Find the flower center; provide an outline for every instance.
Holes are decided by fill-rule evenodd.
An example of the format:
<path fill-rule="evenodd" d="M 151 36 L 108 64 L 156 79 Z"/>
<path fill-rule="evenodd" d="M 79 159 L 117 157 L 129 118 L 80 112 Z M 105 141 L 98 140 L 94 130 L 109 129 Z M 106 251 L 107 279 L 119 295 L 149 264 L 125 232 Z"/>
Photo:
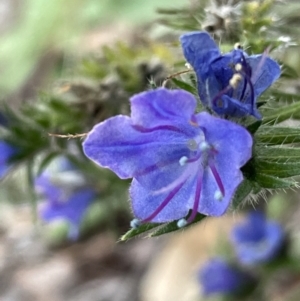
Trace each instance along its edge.
<path fill-rule="evenodd" d="M 149 216 L 142 220 L 138 220 L 134 219 L 131 223 L 132 228 L 136 228 L 143 223 L 150 222 L 164 209 L 186 183 L 189 180 L 193 179 L 190 177 L 195 177 L 195 192 L 194 201 L 191 213 L 187 219 L 183 218 L 178 221 L 178 227 L 182 227 L 194 220 L 198 212 L 200 201 L 203 179 L 205 169 L 209 168 L 212 175 L 218 188 L 217 189 L 212 197 L 217 201 L 221 201 L 225 195 L 225 191 L 224 186 L 215 164 L 215 158 L 218 154 L 218 152 L 213 145 L 206 141 L 204 133 L 202 129 L 195 138 L 187 141 L 187 147 L 189 151 L 189 154 L 181 157 L 178 160 L 179 165 L 184 168 L 182 175 L 172 183 L 157 193 L 167 193 L 167 196 L 153 212 Z"/>

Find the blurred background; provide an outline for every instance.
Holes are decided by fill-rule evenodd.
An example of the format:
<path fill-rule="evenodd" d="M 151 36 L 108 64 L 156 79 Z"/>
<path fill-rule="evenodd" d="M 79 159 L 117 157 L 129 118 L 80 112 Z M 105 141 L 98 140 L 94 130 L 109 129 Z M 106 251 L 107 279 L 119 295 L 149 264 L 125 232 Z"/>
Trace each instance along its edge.
<path fill-rule="evenodd" d="M 81 146 L 84 136 L 94 125 L 113 115 L 129 113 L 128 99 L 133 94 L 162 85 L 166 77 L 175 72 L 186 69 L 178 40 L 179 33 L 194 30 L 206 30 L 222 43 L 223 50 L 229 50 L 239 41 L 252 53 L 261 53 L 271 44 L 271 54 L 284 66 L 283 78 L 277 86 L 289 101 L 299 100 L 300 59 L 298 46 L 300 17 L 300 7 L 298 1 L 236 1 L 168 0 L 164 1 L 112 0 L 0 0 L 0 89 L 1 95 L 0 122 L 0 148 L 2 156 L 0 160 L 0 301 L 7 301 L 181 301 L 203 300 L 201 286 L 197 277 L 200 268 L 213 254 L 224 254 L 231 259 L 233 252 L 228 240 L 232 227 L 244 218 L 244 214 L 230 213 L 223 218 L 206 220 L 190 229 L 152 239 L 138 238 L 123 242 L 118 239 L 128 230 L 132 216 L 127 192 L 130 182 L 120 180 L 111 172 L 97 167 L 83 155 Z M 300 257 L 298 192 L 268 196 L 270 202 L 266 214 L 280 222 L 293 241 L 289 254 L 297 261 Z M 297 269 L 291 273 L 281 273 L 265 285 L 264 300 L 299 300 L 300 274 Z M 187 88 L 183 82 L 195 83 L 193 76 L 184 76 L 167 84 L 171 87 Z M 74 139 L 57 135 L 84 134 Z"/>

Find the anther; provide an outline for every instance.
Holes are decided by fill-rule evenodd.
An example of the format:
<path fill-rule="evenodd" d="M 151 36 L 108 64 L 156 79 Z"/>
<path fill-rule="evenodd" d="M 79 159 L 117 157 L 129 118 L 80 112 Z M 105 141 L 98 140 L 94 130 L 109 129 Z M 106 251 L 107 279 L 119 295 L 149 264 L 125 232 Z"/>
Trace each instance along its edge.
<path fill-rule="evenodd" d="M 201 142 L 201 143 L 199 147 L 200 151 L 204 152 L 210 149 L 211 148 L 210 144 L 209 144 L 205 141 Z"/>
<path fill-rule="evenodd" d="M 188 161 L 188 157 L 184 156 L 182 156 L 179 161 L 180 166 L 184 166 L 187 162 Z"/>
<path fill-rule="evenodd" d="M 238 49 L 240 50 L 243 49 L 242 45 L 239 43 L 235 43 L 234 48 L 235 50 L 239 50 Z"/>
<path fill-rule="evenodd" d="M 136 229 L 141 225 L 141 221 L 137 219 L 133 219 L 130 223 L 131 228 Z"/>
<path fill-rule="evenodd" d="M 190 70 L 193 70 L 193 67 L 191 66 L 192 65 L 187 62 L 185 64 L 185 67 Z"/>
<path fill-rule="evenodd" d="M 235 70 L 238 72 L 242 71 L 243 70 L 243 66 L 239 63 L 238 62 L 235 66 Z"/>
<path fill-rule="evenodd" d="M 224 196 L 221 191 L 217 190 L 214 194 L 214 199 L 218 201 L 221 201 L 224 197 Z"/>
<path fill-rule="evenodd" d="M 179 220 L 178 220 L 177 224 L 178 228 L 182 228 L 186 226 L 187 224 L 187 220 L 183 218 Z"/>
<path fill-rule="evenodd" d="M 242 79 L 242 76 L 239 74 L 234 74 L 231 79 L 230 78 L 229 84 L 232 88 L 236 89 L 238 85 Z"/>

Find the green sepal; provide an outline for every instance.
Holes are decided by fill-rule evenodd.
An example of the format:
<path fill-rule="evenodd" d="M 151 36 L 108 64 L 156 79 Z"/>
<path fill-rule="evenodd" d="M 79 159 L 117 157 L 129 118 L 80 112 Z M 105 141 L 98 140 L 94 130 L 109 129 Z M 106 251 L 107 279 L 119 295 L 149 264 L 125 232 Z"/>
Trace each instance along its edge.
<path fill-rule="evenodd" d="M 297 128 L 280 127 L 266 126 L 262 126 L 264 127 L 260 127 L 258 131 L 256 132 L 255 137 L 258 143 L 263 143 L 267 145 L 278 145 L 296 143 L 300 142 L 300 130 Z"/>

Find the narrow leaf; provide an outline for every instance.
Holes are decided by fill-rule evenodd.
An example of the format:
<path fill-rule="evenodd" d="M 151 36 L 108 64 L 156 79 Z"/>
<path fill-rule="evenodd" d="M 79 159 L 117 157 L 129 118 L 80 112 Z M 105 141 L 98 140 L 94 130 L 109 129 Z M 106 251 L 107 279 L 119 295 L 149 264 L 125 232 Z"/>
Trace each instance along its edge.
<path fill-rule="evenodd" d="M 255 178 L 258 184 L 263 188 L 277 189 L 280 188 L 289 188 L 296 187 L 297 185 L 297 183 L 295 181 L 291 180 L 286 180 L 278 178 L 273 176 L 262 174 L 263 173 L 258 173 Z"/>
<path fill-rule="evenodd" d="M 201 214 L 197 214 L 197 215 L 193 221 L 189 224 L 182 228 L 178 228 L 177 223 L 177 221 L 169 222 L 171 223 L 166 224 L 158 229 L 149 234 L 149 237 L 154 237 L 162 235 L 173 232 L 179 230 L 185 229 L 196 223 L 197 223 L 205 218 L 206 216 Z"/>
<path fill-rule="evenodd" d="M 261 142 L 265 144 L 272 145 L 278 145 L 296 143 L 300 142 L 300 129 L 296 128 L 279 127 L 265 126 L 264 126 L 259 128 L 255 135 L 257 142 Z"/>
<path fill-rule="evenodd" d="M 272 124 L 276 124 L 286 120 L 292 117 L 294 113 L 299 113 L 300 111 L 300 102 L 296 102 L 289 105 L 287 105 L 271 110 L 267 110 L 263 113 L 264 117 L 262 121 L 264 125 L 265 124 L 269 124 L 268 125 Z"/>
<path fill-rule="evenodd" d="M 155 223 L 146 223 L 148 224 L 143 224 L 134 230 L 133 228 L 127 232 L 122 236 L 121 236 L 120 240 L 122 241 L 126 241 L 135 237 L 151 230 L 163 224 Z"/>

